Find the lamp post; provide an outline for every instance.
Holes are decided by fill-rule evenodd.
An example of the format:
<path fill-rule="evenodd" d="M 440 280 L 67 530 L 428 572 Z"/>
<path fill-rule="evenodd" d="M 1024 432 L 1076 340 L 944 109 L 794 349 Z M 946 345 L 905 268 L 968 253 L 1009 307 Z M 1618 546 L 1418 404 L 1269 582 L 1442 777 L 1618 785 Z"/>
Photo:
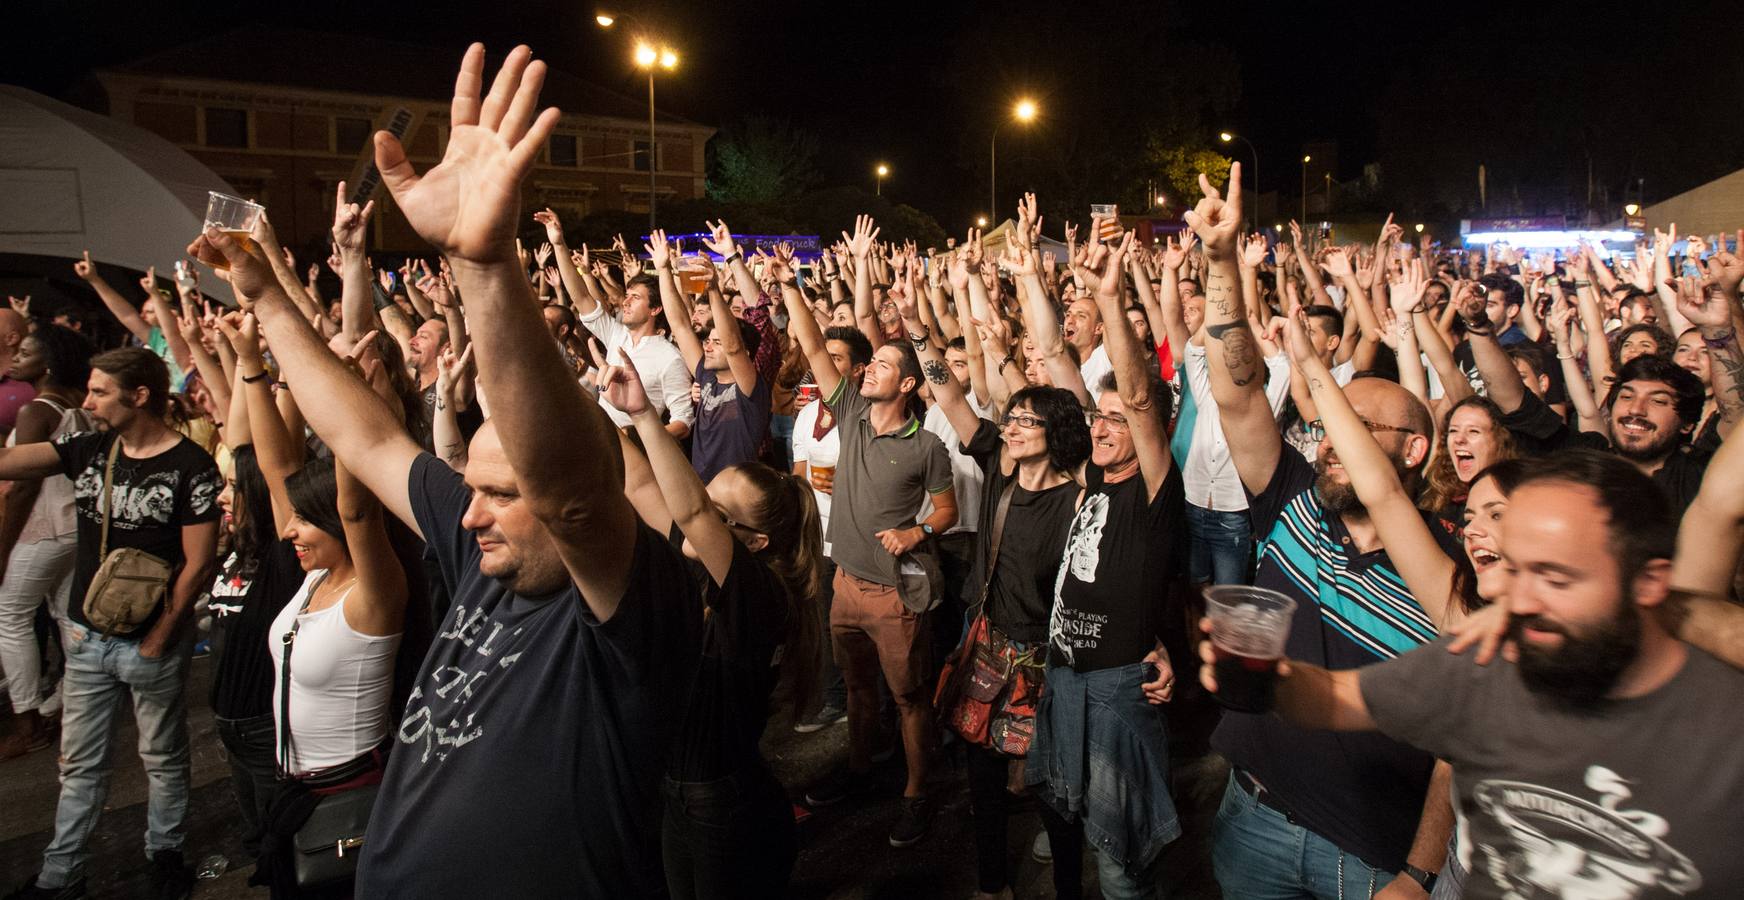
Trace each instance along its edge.
<path fill-rule="evenodd" d="M 1253 201 L 1247 206 L 1251 221 L 1257 223 L 1257 211 L 1260 200 L 1260 189 L 1257 147 L 1245 136 L 1225 131 L 1219 133 L 1219 138 L 1224 143 L 1229 143 L 1234 140 L 1238 140 L 1247 145 L 1252 158 L 1253 170 Z"/>
<path fill-rule="evenodd" d="M 654 44 L 645 39 L 638 39 L 633 56 L 635 64 L 648 72 L 648 111 L 649 133 L 647 161 L 649 176 L 649 228 L 651 233 L 656 228 L 657 206 L 657 142 L 654 74 L 657 68 L 669 71 L 675 69 L 678 63 L 678 55 L 670 48 L 663 46 L 657 49 Z M 602 11 L 594 18 L 599 27 L 608 29 L 614 26 L 620 17 Z"/>
<path fill-rule="evenodd" d="M 1301 217 L 1300 221 L 1305 225 L 1307 221 L 1306 211 L 1307 203 L 1307 166 L 1311 159 L 1311 155 L 1304 155 L 1302 158 L 1302 180 L 1301 203 Z"/>
<path fill-rule="evenodd" d="M 997 136 L 1004 122 L 995 125 L 990 143 L 990 211 L 997 218 L 997 179 L 996 158 Z M 1024 124 L 1031 122 L 1037 114 L 1037 106 L 1032 100 L 1025 98 L 1019 100 L 1013 108 L 1012 116 L 1015 121 Z"/>
<path fill-rule="evenodd" d="M 882 181 L 889 175 L 889 167 L 885 164 L 881 163 L 876 166 L 875 173 L 876 177 L 875 188 L 875 195 L 881 196 Z"/>

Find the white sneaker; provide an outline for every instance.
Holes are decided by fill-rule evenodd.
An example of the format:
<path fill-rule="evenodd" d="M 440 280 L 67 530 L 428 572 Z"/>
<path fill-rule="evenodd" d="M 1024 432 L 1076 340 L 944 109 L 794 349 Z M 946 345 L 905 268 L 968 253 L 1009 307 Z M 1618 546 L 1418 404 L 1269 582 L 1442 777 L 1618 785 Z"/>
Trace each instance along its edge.
<path fill-rule="evenodd" d="M 1050 839 L 1046 830 L 1039 831 L 1032 843 L 1031 852 L 1032 858 L 1041 863 L 1048 864 L 1052 862 L 1053 856 Z"/>
<path fill-rule="evenodd" d="M 61 692 L 59 682 L 49 696 L 42 701 L 38 708 L 39 714 L 45 717 L 58 716 L 62 710 Z"/>

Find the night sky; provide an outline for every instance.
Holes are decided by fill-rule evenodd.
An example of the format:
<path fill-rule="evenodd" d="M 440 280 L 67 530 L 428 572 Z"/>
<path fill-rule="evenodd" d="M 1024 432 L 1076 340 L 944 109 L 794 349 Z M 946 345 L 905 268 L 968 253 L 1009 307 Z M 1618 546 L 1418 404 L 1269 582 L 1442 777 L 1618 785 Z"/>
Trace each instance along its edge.
<path fill-rule="evenodd" d="M 610 5 L 665 38 L 684 58 L 679 72 L 660 81 L 661 107 L 706 124 L 728 126 L 750 114 L 788 119 L 819 134 L 824 183 L 870 185 L 875 162 L 891 164 L 887 195 L 930 212 L 952 231 L 985 208 L 987 137 L 1019 93 L 1038 97 L 1043 117 L 1029 130 L 1007 125 L 1000 138 L 1001 204 L 1025 186 L 1044 191 L 1078 169 L 1099 166 L 1097 152 L 1143 143 L 1135 122 L 1162 123 L 1178 140 L 1201 136 L 1214 149 L 1219 128 L 1238 130 L 1257 144 L 1264 189 L 1295 189 L 1303 146 L 1318 139 L 1338 141 L 1339 180 L 1356 179 L 1374 162 L 1405 215 L 1455 211 L 1475 198 L 1476 166 L 1488 165 L 1492 192 L 1530 212 L 1558 212 L 1587 193 L 1588 169 L 1614 206 L 1644 193 L 1650 203 L 1744 165 L 1744 53 L 1738 52 L 1738 3 L 1702 2 L 1660 6 L 1572 3 L 1503 4 L 1154 2 L 982 3 L 694 3 L 653 1 Z M 485 40 L 495 55 L 524 40 L 553 65 L 637 98 L 645 87 L 629 61 L 630 20 L 609 32 L 595 26 L 589 0 L 458 3 L 303 2 L 281 4 L 41 3 L 8 4 L 0 80 L 63 96 L 90 70 L 245 23 L 275 23 L 388 38 L 431 47 L 431 65 L 451 71 L 468 40 Z"/>

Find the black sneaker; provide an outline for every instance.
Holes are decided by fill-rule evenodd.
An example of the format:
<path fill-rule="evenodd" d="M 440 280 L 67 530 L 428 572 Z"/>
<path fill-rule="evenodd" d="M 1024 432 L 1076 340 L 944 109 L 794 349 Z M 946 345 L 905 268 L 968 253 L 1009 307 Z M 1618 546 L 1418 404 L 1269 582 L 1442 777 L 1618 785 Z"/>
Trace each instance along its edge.
<path fill-rule="evenodd" d="M 847 715 L 845 709 L 832 705 L 825 705 L 818 713 L 794 725 L 794 732 L 801 734 L 808 734 L 817 732 L 833 725 L 842 724 L 847 721 Z"/>
<path fill-rule="evenodd" d="M 892 847 L 903 848 L 916 844 L 925 836 L 929 828 L 932 812 L 930 801 L 925 797 L 904 797 L 902 801 L 902 811 L 896 823 L 889 834 L 889 842 Z"/>
<path fill-rule="evenodd" d="M 833 805 L 849 799 L 866 796 L 871 792 L 872 785 L 870 777 L 867 773 L 855 773 L 844 769 L 836 772 L 805 793 L 805 802 L 812 807 L 823 807 Z"/>
<path fill-rule="evenodd" d="M 37 876 L 33 875 L 29 880 L 12 892 L 6 895 L 5 900 L 77 900 L 86 896 L 86 880 L 81 878 L 62 887 L 53 889 L 42 888 L 37 885 Z"/>
<path fill-rule="evenodd" d="M 181 852 L 177 850 L 159 850 L 152 855 L 151 866 L 151 897 L 155 900 L 187 900 L 191 893 L 195 879 L 192 869 L 186 865 Z"/>

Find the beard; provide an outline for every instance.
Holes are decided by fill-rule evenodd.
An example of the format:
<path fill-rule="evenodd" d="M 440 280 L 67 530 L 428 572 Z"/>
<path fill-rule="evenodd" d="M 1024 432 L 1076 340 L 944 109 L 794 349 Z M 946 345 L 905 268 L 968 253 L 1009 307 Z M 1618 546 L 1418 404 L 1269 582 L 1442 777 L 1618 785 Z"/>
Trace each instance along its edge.
<path fill-rule="evenodd" d="M 1640 612 L 1625 598 L 1616 615 L 1581 634 L 1541 616 L 1513 616 L 1507 634 L 1519 650 L 1518 670 L 1528 689 L 1576 713 L 1591 713 L 1600 709 L 1628 666 L 1637 658 L 1642 640 Z M 1554 650 L 1538 648 L 1521 638 L 1526 627 L 1563 635 L 1562 645 Z"/>
<path fill-rule="evenodd" d="M 1612 444 L 1616 454 L 1628 460 L 1638 462 L 1655 460 L 1665 456 L 1672 451 L 1681 436 L 1680 432 L 1660 430 L 1656 429 L 1645 436 L 1646 442 L 1632 445 L 1614 437 Z M 1617 423 L 1639 421 L 1634 417 L 1625 417 Z M 1624 433 L 1619 428 L 1613 427 L 1613 435 Z"/>
<path fill-rule="evenodd" d="M 1316 488 L 1323 511 L 1335 515 L 1366 515 L 1366 508 L 1350 482 L 1340 483 L 1333 478 L 1326 457 L 1315 459 Z M 1397 458 L 1388 457 L 1401 483 L 1410 488 L 1409 472 Z"/>

